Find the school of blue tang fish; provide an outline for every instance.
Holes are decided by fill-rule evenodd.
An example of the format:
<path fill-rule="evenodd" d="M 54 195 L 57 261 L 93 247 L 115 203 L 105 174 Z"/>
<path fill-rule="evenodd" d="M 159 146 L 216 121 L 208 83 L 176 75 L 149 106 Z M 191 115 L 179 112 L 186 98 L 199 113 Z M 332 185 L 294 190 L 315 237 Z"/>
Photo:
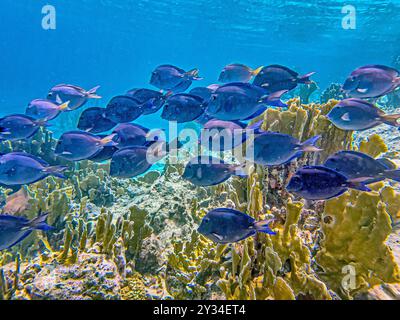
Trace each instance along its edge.
<path fill-rule="evenodd" d="M 137 177 L 149 171 L 155 162 L 164 158 L 172 151 L 182 148 L 186 143 L 177 139 L 168 142 L 161 133 L 134 123 L 141 116 L 156 113 L 162 109 L 161 116 L 165 120 L 181 123 L 195 122 L 203 128 L 198 144 L 213 152 L 230 151 L 245 143 L 247 153 L 245 163 L 228 164 L 217 157 L 196 154 L 187 164 L 181 177 L 196 186 L 209 187 L 219 185 L 234 176 L 247 177 L 246 163 L 272 167 L 288 164 L 306 153 L 316 153 L 323 151 L 316 145 L 322 137 L 316 136 L 306 141 L 301 141 L 291 136 L 277 132 L 263 131 L 261 122 L 253 121 L 269 108 L 285 108 L 284 95 L 303 84 L 311 84 L 314 71 L 302 76 L 285 66 L 275 65 L 253 69 L 241 64 L 229 64 L 222 70 L 217 84 L 196 87 L 188 91 L 193 84 L 204 81 L 197 69 L 186 71 L 173 65 L 161 65 L 152 72 L 150 82 L 154 89 L 141 88 L 113 97 L 105 108 L 91 107 L 81 113 L 76 130 L 62 133 L 54 150 L 55 156 L 74 162 L 85 160 L 100 162 L 110 161 L 110 175 L 117 178 L 128 179 Z M 338 197 L 350 189 L 370 191 L 368 185 L 387 179 L 400 182 L 400 170 L 384 159 L 375 159 L 361 152 L 343 150 L 330 156 L 323 165 L 300 167 L 286 186 L 287 191 L 306 200 L 326 200 Z M 394 91 L 400 86 L 400 75 L 398 70 L 384 65 L 367 65 L 357 69 L 349 75 L 342 88 L 345 98 L 330 111 L 327 117 L 337 128 L 350 131 L 362 131 L 381 125 L 400 127 L 400 114 L 388 114 L 376 106 L 376 100 Z M 4 141 L 25 141 L 35 135 L 41 127 L 46 127 L 62 113 L 77 112 L 91 99 L 99 99 L 98 86 L 88 91 L 76 85 L 60 84 L 50 89 L 47 98 L 34 100 L 29 103 L 25 114 L 11 114 L 0 119 L 0 139 Z M 275 235 L 270 226 L 271 221 L 257 221 L 245 213 L 229 208 L 216 208 L 208 213 L 201 222 L 198 232 L 213 241 L 220 244 L 234 243 L 255 235 L 259 232 Z M 13 152 L 0 155 L 0 185 L 17 190 L 23 186 L 35 183 L 49 176 L 64 179 L 65 166 L 51 166 L 45 161 L 34 155 L 22 152 Z M 49 231 L 53 228 L 46 223 L 47 212 L 30 221 L 24 218 L 6 214 L 0 216 L 0 250 L 11 248 L 19 243 L 35 230 Z M 153 156 L 154 162 L 149 162 L 149 154 Z M 202 138 L 210 130 L 213 134 Z"/>

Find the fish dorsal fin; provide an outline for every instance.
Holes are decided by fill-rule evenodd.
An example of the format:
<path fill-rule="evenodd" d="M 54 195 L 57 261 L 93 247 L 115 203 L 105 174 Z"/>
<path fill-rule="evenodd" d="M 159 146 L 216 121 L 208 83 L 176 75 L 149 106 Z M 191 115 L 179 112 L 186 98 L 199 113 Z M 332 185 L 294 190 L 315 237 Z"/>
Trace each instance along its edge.
<path fill-rule="evenodd" d="M 298 73 L 291 69 L 285 66 L 281 65 L 280 65 L 274 64 L 276 65 L 271 65 L 266 68 L 272 67 L 273 68 L 279 68 L 284 70 L 294 77 L 298 77 L 299 75 Z"/>
<path fill-rule="evenodd" d="M 358 68 L 361 69 L 369 69 L 374 68 L 383 70 L 387 72 L 396 77 L 400 74 L 398 70 L 394 68 L 382 65 L 368 65 Z"/>
<path fill-rule="evenodd" d="M 216 208 L 218 209 L 214 209 L 213 212 L 218 213 L 224 213 L 228 212 L 238 216 L 242 216 L 245 214 L 237 210 L 229 208 Z"/>

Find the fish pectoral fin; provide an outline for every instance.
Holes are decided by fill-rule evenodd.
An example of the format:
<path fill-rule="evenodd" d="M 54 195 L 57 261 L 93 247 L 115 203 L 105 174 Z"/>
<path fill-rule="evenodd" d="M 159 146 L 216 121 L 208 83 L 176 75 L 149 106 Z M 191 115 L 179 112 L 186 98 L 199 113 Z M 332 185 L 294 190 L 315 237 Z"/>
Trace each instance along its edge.
<path fill-rule="evenodd" d="M 348 113 L 346 113 L 342 115 L 341 119 L 344 121 L 351 121 L 350 116 L 350 114 Z"/>
<path fill-rule="evenodd" d="M 203 176 L 202 171 L 201 167 L 200 169 L 199 167 L 196 173 L 197 178 L 201 180 Z"/>
<path fill-rule="evenodd" d="M 72 155 L 72 153 L 70 152 L 65 151 L 61 153 L 63 154 L 61 155 Z"/>
<path fill-rule="evenodd" d="M 222 236 L 216 233 L 211 233 L 214 237 L 221 241 L 224 239 Z"/>

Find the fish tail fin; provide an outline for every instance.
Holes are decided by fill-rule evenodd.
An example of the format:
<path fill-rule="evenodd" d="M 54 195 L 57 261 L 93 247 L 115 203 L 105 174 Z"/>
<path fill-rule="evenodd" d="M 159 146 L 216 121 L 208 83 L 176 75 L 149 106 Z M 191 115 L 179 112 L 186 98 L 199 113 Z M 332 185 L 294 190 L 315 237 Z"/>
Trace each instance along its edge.
<path fill-rule="evenodd" d="M 282 96 L 288 92 L 288 90 L 281 90 L 283 91 L 279 91 L 269 94 L 269 95 L 262 98 L 261 102 L 271 106 L 282 107 L 288 107 L 286 106 L 288 105 L 281 101 Z"/>
<path fill-rule="evenodd" d="M 393 81 L 395 89 L 396 88 L 400 87 L 400 77 L 395 78 Z"/>
<path fill-rule="evenodd" d="M 119 144 L 113 140 L 119 134 L 112 134 L 102 139 L 101 140 L 101 145 L 105 147 L 109 147 L 116 146 Z"/>
<path fill-rule="evenodd" d="M 32 228 L 33 229 L 45 231 L 49 231 L 54 229 L 55 228 L 51 226 L 46 223 L 47 218 L 49 214 L 48 213 L 40 215 L 36 218 L 35 218 L 30 221 L 29 220 L 28 226 Z"/>
<path fill-rule="evenodd" d="M 255 76 L 256 76 L 263 70 L 264 66 L 262 66 L 254 70 L 252 70 L 252 75 Z"/>
<path fill-rule="evenodd" d="M 97 86 L 87 92 L 87 94 L 88 98 L 93 99 L 101 99 L 102 97 L 98 95 L 97 96 L 97 91 L 100 87 L 101 86 Z"/>
<path fill-rule="evenodd" d="M 397 182 L 400 182 L 400 170 L 387 170 L 389 171 L 385 171 L 385 177 L 391 180 L 393 180 Z"/>
<path fill-rule="evenodd" d="M 385 124 L 397 127 L 400 127 L 400 124 L 398 120 L 400 119 L 400 114 L 385 114 L 381 116 L 381 119 Z"/>
<path fill-rule="evenodd" d="M 372 191 L 369 187 L 365 185 L 366 182 L 371 180 L 371 177 L 365 177 L 361 178 L 357 178 L 349 180 L 347 186 L 352 189 L 369 192 Z"/>
<path fill-rule="evenodd" d="M 59 110 L 62 111 L 71 110 L 69 107 L 69 105 L 70 101 L 68 101 L 58 106 Z"/>
<path fill-rule="evenodd" d="M 193 69 L 185 73 L 186 76 L 193 80 L 198 80 L 196 81 L 202 80 L 205 78 L 199 77 L 199 69 L 195 68 L 197 69 Z"/>
<path fill-rule="evenodd" d="M 320 140 L 321 136 L 319 135 L 308 140 L 303 143 L 302 144 L 302 150 L 305 152 L 319 152 L 323 150 L 319 148 L 316 145 L 316 143 Z"/>
<path fill-rule="evenodd" d="M 311 72 L 307 74 L 299 77 L 298 79 L 298 83 L 305 84 L 311 84 L 312 82 L 313 81 L 309 78 L 317 72 Z"/>
<path fill-rule="evenodd" d="M 54 176 L 63 179 L 67 179 L 67 178 L 64 174 L 64 172 L 69 168 L 65 166 L 51 166 L 43 169 L 43 172 L 48 175 L 50 176 Z"/>
<path fill-rule="evenodd" d="M 246 162 L 245 164 L 236 165 L 232 166 L 233 174 L 234 175 L 238 177 L 246 178 L 250 175 L 249 174 Z"/>
<path fill-rule="evenodd" d="M 272 220 L 265 220 L 263 221 L 255 222 L 254 226 L 257 232 L 265 233 L 268 234 L 272 235 L 276 235 L 276 231 L 275 233 L 270 227 L 270 224 L 274 221 Z"/>

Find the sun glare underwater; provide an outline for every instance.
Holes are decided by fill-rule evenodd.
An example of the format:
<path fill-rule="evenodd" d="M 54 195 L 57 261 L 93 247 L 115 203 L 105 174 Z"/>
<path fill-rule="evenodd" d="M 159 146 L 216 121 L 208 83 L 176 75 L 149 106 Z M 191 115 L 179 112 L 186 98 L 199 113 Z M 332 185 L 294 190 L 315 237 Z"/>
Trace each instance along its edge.
<path fill-rule="evenodd" d="M 400 1 L 355 1 L 351 4 L 340 0 L 283 1 L 267 0 L 49 0 L 1 0 L 0 9 L 4 14 L 0 23 L 0 300 L 400 300 L 400 14 Z"/>

